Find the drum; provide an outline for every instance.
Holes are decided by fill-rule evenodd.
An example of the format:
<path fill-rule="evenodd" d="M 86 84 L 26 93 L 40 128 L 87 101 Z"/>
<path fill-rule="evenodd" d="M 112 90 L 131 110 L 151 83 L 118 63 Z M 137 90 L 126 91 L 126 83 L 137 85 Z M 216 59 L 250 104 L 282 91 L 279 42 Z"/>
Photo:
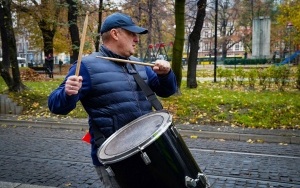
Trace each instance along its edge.
<path fill-rule="evenodd" d="M 172 123 L 172 119 L 169 113 L 165 111 L 156 111 L 145 115 L 131 122 L 120 129 L 108 138 L 99 149 L 97 153 L 98 158 L 107 168 L 107 170 L 111 176 L 114 176 L 122 188 L 173 188 L 196 187 L 202 188 L 209 187 L 206 178 L 198 166 L 180 135 Z"/>

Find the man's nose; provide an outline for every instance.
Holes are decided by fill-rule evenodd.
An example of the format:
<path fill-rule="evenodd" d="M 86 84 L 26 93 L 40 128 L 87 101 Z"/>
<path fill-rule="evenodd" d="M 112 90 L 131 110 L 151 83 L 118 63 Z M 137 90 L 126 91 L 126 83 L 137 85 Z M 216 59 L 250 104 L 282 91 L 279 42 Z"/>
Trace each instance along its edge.
<path fill-rule="evenodd" d="M 133 41 L 137 43 L 138 41 L 139 43 L 139 38 L 137 34 L 134 34 L 134 36 Z"/>

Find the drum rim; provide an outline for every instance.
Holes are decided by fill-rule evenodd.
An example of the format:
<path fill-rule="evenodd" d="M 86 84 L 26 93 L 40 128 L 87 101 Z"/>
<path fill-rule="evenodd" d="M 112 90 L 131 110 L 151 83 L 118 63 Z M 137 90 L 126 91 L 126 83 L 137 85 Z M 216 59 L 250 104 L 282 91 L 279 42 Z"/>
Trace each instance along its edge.
<path fill-rule="evenodd" d="M 105 165 L 115 163 L 123 160 L 129 158 L 129 157 L 134 155 L 137 153 L 142 151 L 156 140 L 169 128 L 172 123 L 172 117 L 167 111 L 163 110 L 161 111 L 156 111 L 143 115 L 124 126 L 118 130 L 113 134 L 102 144 L 100 148 L 98 148 L 97 155 L 98 158 L 101 163 Z M 104 152 L 102 152 L 103 148 L 106 148 L 106 145 L 113 139 L 123 131 L 129 127 L 142 119 L 146 118 L 144 117 L 152 116 L 160 113 L 167 114 L 168 118 L 164 119 L 162 124 L 157 130 L 153 132 L 151 136 L 137 146 L 124 152 L 114 156 L 110 156 L 110 158 L 100 159 L 100 154 Z"/>

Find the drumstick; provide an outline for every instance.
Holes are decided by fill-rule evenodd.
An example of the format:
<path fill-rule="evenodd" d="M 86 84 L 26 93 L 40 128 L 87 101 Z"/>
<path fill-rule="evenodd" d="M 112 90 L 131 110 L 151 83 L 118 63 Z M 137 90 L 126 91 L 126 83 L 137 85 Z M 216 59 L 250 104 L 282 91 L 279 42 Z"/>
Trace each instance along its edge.
<path fill-rule="evenodd" d="M 80 47 L 79 51 L 77 64 L 76 69 L 75 75 L 78 76 L 79 74 L 81 63 L 82 56 L 83 50 L 85 39 L 86 32 L 87 28 L 88 20 L 89 10 L 88 12 L 87 10 L 85 19 L 84 23 L 83 30 L 80 43 Z"/>
<path fill-rule="evenodd" d="M 155 66 L 154 64 L 150 63 L 146 63 L 135 61 L 128 60 L 115 58 L 109 57 L 97 56 L 95 57 L 100 58 L 113 61 L 126 63 L 135 64 L 147 66 L 151 66 L 151 67 Z"/>

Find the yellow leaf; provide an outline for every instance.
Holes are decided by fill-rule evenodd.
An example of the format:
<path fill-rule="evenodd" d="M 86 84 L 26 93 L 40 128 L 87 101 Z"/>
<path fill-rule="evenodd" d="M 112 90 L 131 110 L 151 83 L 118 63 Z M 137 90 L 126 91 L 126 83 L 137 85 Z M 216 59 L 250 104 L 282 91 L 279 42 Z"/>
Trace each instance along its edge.
<path fill-rule="evenodd" d="M 279 145 L 285 145 L 285 146 L 289 144 L 285 143 L 279 143 Z"/>
<path fill-rule="evenodd" d="M 66 183 L 65 186 L 69 187 L 69 186 L 73 185 L 70 183 Z"/>
<path fill-rule="evenodd" d="M 264 143 L 264 140 L 259 139 L 255 141 L 259 142 L 257 143 Z"/>

